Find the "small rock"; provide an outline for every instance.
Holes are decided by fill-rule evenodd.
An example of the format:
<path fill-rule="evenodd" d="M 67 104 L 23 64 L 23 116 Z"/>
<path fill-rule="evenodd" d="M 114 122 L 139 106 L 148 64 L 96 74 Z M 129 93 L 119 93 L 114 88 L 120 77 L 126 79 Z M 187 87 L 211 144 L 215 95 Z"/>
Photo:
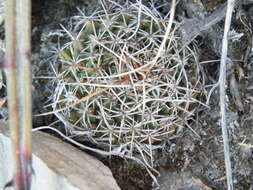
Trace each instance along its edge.
<path fill-rule="evenodd" d="M 95 158 L 62 141 L 57 138 L 42 132 L 36 131 L 38 132 L 33 132 L 33 167 L 35 175 L 33 176 L 32 183 L 32 190 L 50 189 L 51 190 L 102 190 L 106 189 L 111 190 L 120 190 L 110 170 L 102 163 Z M 7 133 L 7 128 L 4 122 L 0 121 L 0 171 L 5 171 L 0 173 L 0 190 L 12 177 L 13 173 L 12 154 L 10 140 Z"/>
<path fill-rule="evenodd" d="M 189 172 L 185 171 L 186 172 L 177 172 L 166 170 L 165 170 L 161 172 L 161 175 L 158 179 L 158 181 L 160 185 L 159 190 L 211 190 L 211 188 L 206 185 L 198 178 L 194 176 Z"/>

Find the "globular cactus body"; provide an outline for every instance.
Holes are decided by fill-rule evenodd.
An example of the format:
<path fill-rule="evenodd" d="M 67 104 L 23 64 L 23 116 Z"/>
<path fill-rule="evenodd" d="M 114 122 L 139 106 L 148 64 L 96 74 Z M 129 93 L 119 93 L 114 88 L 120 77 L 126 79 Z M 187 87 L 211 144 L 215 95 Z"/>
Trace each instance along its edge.
<path fill-rule="evenodd" d="M 115 6 L 107 11 L 105 4 L 102 9 L 91 16 L 83 16 L 77 17 L 74 30 L 69 33 L 71 41 L 63 46 L 58 57 L 59 63 L 56 80 L 57 86 L 54 93 L 54 110 L 63 110 L 56 115 L 69 124 L 68 128 L 72 134 L 80 135 L 96 143 L 106 150 L 111 151 L 121 146 L 128 155 L 142 154 L 143 158 L 152 156 L 152 149 L 167 137 L 175 134 L 177 128 L 184 126 L 193 115 L 194 109 L 199 102 L 197 99 L 200 95 L 201 86 L 198 66 L 194 52 L 187 47 L 183 47 L 180 43 L 180 36 L 175 22 L 164 51 L 151 69 L 150 63 L 156 55 L 164 36 L 168 20 L 154 13 L 145 6 L 138 3 L 125 6 Z"/>

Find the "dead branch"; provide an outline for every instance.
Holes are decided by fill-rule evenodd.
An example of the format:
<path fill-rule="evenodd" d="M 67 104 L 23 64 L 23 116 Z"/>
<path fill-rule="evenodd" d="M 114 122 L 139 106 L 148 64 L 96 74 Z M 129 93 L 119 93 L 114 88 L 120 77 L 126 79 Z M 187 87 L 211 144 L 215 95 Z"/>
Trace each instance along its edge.
<path fill-rule="evenodd" d="M 221 117 L 221 121 L 222 133 L 224 150 L 225 164 L 226 169 L 227 185 L 228 190 L 233 190 L 233 185 L 232 174 L 230 157 L 229 144 L 227 128 L 226 123 L 226 65 L 227 61 L 228 43 L 228 35 L 231 23 L 232 13 L 234 8 L 235 2 L 235 0 L 228 0 L 227 5 L 226 17 L 225 19 L 224 34 L 222 44 L 222 52 L 221 56 L 220 73 L 219 79 L 220 95 L 220 101 Z"/>

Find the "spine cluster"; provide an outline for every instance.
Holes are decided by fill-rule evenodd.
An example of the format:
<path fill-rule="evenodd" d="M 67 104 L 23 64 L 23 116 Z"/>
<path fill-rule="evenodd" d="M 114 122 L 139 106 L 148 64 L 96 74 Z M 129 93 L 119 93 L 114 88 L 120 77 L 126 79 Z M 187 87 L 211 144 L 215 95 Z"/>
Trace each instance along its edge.
<path fill-rule="evenodd" d="M 84 15 L 75 17 L 74 27 L 72 31 L 66 31 L 71 39 L 61 48 L 58 58 L 58 66 L 55 81 L 56 86 L 53 98 L 53 110 L 58 111 L 57 115 L 73 135 L 80 135 L 86 140 L 96 143 L 102 148 L 110 152 L 116 148 L 123 147 L 125 153 L 132 156 L 139 154 L 146 160 L 152 160 L 152 151 L 155 147 L 159 147 L 162 141 L 169 136 L 175 135 L 178 128 L 189 126 L 189 121 L 193 115 L 196 107 L 200 104 L 198 99 L 201 95 L 202 86 L 199 67 L 194 50 L 180 43 L 179 25 L 175 23 L 163 52 L 155 64 L 151 66 L 152 60 L 156 55 L 164 36 L 168 21 L 167 17 L 160 16 L 157 12 L 139 3 L 126 6 L 115 5 L 109 8 L 105 5 L 99 10 L 88 16 Z"/>

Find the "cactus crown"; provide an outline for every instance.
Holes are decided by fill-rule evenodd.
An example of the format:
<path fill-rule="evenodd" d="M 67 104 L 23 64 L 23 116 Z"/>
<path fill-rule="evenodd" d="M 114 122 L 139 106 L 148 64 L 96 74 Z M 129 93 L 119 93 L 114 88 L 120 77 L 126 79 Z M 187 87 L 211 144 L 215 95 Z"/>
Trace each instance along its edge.
<path fill-rule="evenodd" d="M 160 146 L 160 142 L 169 136 L 175 135 L 177 128 L 185 126 L 193 114 L 196 106 L 200 103 L 197 99 L 200 95 L 201 83 L 199 69 L 194 51 L 187 46 L 182 46 L 178 29 L 178 24 L 174 23 L 172 30 L 164 50 L 154 66 L 150 69 L 150 63 L 155 56 L 163 39 L 168 19 L 159 15 L 157 11 L 151 10 L 142 4 L 138 3 L 125 6 L 115 5 L 109 8 L 104 3 L 101 9 L 88 16 L 84 15 L 75 17 L 74 28 L 71 32 L 65 30 L 72 39 L 61 48 L 58 58 L 57 76 L 55 80 L 57 86 L 54 91 L 53 106 L 54 110 L 62 110 L 56 114 L 73 135 L 79 135 L 96 143 L 102 148 L 110 152 L 120 147 L 125 154 L 130 156 L 141 155 L 146 164 L 152 162 L 152 150 Z"/>

